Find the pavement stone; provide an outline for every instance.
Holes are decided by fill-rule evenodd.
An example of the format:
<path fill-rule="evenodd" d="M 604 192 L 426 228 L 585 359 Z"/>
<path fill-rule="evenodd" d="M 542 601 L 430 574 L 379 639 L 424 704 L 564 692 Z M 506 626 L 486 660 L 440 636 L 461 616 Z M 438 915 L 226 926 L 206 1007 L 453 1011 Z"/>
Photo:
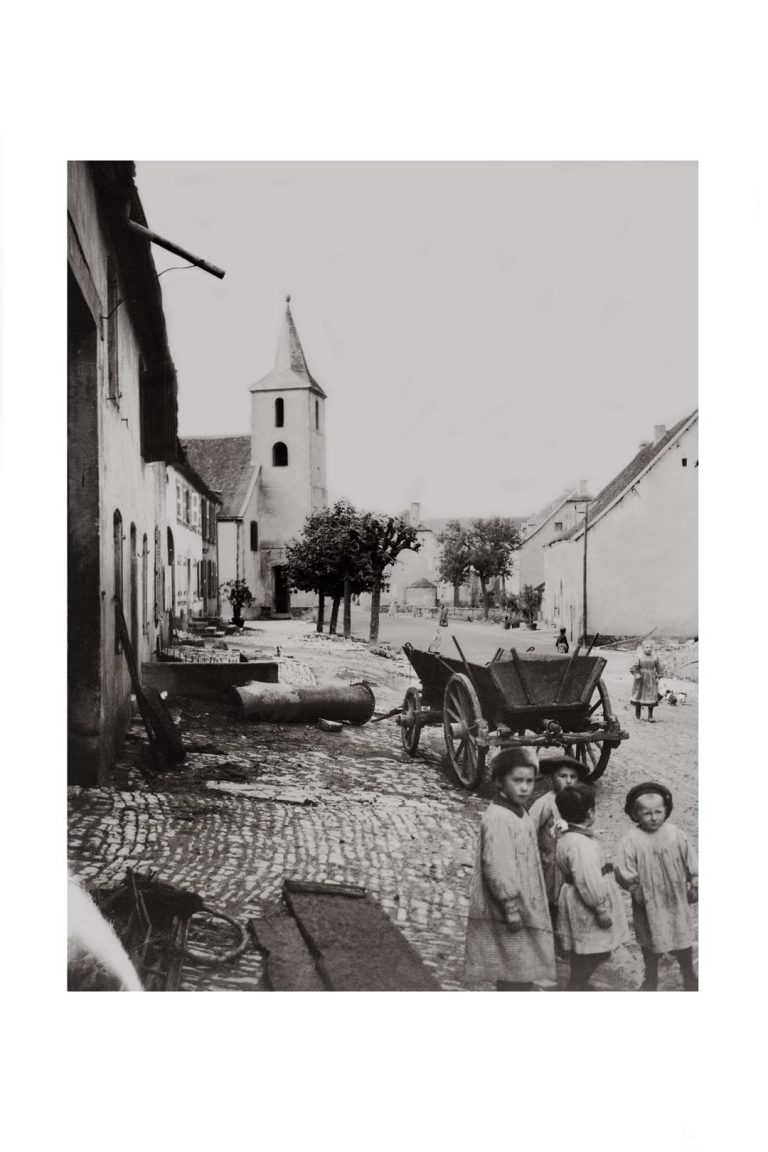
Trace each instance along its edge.
<path fill-rule="evenodd" d="M 469 884 L 480 817 L 493 792 L 487 779 L 475 795 L 457 786 L 442 762 L 443 740 L 440 729 L 425 730 L 418 758 L 409 759 L 402 749 L 398 726 L 390 720 L 326 734 L 313 726 L 246 722 L 231 704 L 176 698 L 169 700 L 187 744 L 211 751 L 189 751 L 187 762 L 149 786 L 139 771 L 147 743 L 139 720 L 132 726 L 117 770 L 118 789 L 69 789 L 69 855 L 71 871 L 89 887 L 117 883 L 128 868 L 157 871 L 159 878 L 198 891 L 208 904 L 243 921 L 278 911 L 284 878 L 362 885 L 377 900 L 430 967 L 445 991 L 464 991 L 463 959 Z M 657 779 L 671 786 L 675 797 L 674 819 L 696 840 L 696 765 L 697 685 L 692 685 L 686 707 L 659 706 L 657 725 L 635 720 L 628 702 L 631 654 L 612 653 L 605 677 L 617 714 L 632 736 L 612 757 L 598 790 L 597 832 L 610 860 L 628 824 L 622 809 L 627 788 L 642 779 Z M 270 632 L 271 641 L 282 648 L 281 666 L 307 667 L 314 679 L 365 679 L 375 687 L 377 713 L 399 705 L 413 676 L 406 659 L 374 656 L 359 642 L 318 636 L 292 620 L 282 632 Z M 261 956 L 253 949 L 233 964 L 215 970 L 184 965 L 182 990 L 255 990 L 264 976 Z M 632 943 L 598 971 L 593 983 L 602 990 L 636 989 L 641 975 L 638 948 Z M 680 987 L 675 963 L 661 965 L 662 990 Z M 247 632 L 237 643 L 245 651 L 264 640 Z M 559 964 L 559 982 L 567 980 L 567 965 Z"/>

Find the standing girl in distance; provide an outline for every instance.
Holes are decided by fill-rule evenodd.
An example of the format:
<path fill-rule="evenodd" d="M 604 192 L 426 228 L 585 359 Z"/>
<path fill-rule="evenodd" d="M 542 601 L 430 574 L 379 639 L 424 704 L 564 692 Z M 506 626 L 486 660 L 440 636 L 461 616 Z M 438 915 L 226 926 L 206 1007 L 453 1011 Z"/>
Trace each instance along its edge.
<path fill-rule="evenodd" d="M 531 749 L 521 748 L 501 751 L 493 761 L 492 774 L 498 794 L 483 815 L 471 883 L 466 948 L 466 974 L 469 981 L 494 981 L 498 991 L 529 991 L 536 984 L 555 981 L 554 943 L 545 885 L 534 826 L 525 808 L 532 795 L 537 763 L 536 754 Z"/>
<path fill-rule="evenodd" d="M 642 707 L 646 705 L 648 712 L 648 722 L 654 722 L 653 711 L 659 700 L 658 684 L 659 678 L 665 674 L 658 659 L 655 655 L 653 643 L 649 638 L 643 642 L 641 650 L 630 670 L 634 678 L 631 701 L 635 708 L 635 716 L 640 720 Z"/>

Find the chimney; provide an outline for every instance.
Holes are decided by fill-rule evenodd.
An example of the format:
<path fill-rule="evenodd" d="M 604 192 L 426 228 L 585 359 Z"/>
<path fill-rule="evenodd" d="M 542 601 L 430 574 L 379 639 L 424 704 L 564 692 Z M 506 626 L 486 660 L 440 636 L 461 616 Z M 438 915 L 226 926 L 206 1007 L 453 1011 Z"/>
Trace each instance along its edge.
<path fill-rule="evenodd" d="M 413 527 L 420 523 L 420 503 L 416 502 L 411 503 L 410 516 L 410 522 Z"/>
<path fill-rule="evenodd" d="M 654 426 L 654 436 L 653 443 L 655 444 L 659 442 L 663 437 L 666 433 L 666 426 L 662 424 Z"/>
<path fill-rule="evenodd" d="M 643 450 L 650 446 L 652 442 L 649 440 L 642 440 L 639 445 L 639 450 Z"/>

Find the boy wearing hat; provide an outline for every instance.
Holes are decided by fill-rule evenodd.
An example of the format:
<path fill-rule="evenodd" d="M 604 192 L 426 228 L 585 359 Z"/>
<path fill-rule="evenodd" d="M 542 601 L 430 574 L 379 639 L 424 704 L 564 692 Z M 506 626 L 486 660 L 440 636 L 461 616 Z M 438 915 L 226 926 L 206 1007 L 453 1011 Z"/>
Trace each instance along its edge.
<path fill-rule="evenodd" d="M 466 946 L 466 974 L 469 981 L 494 981 L 498 991 L 531 991 L 535 984 L 555 981 L 553 933 L 535 829 L 525 807 L 533 792 L 537 761 L 536 753 L 527 747 L 503 750 L 492 761 L 492 775 L 498 793 L 482 817 L 471 886 Z"/>
<path fill-rule="evenodd" d="M 640 991 L 656 991 L 658 987 L 658 968 L 661 955 L 668 952 L 674 955 L 680 966 L 685 991 L 698 990 L 698 981 L 693 965 L 694 926 L 691 905 L 698 901 L 698 866 L 696 852 L 685 833 L 668 819 L 673 807 L 672 794 L 668 788 L 656 782 L 645 782 L 629 789 L 624 809 L 636 826 L 623 837 L 620 845 L 616 870 L 619 883 L 631 893 L 634 931 L 644 957 L 645 973 Z"/>
<path fill-rule="evenodd" d="M 555 880 L 555 858 L 558 834 L 567 827 L 556 808 L 556 797 L 565 788 L 586 780 L 589 773 L 589 767 L 573 757 L 562 754 L 539 760 L 539 772 L 549 779 L 550 790 L 537 799 L 530 808 L 529 813 L 536 832 L 551 914 L 554 921 L 557 900 Z"/>

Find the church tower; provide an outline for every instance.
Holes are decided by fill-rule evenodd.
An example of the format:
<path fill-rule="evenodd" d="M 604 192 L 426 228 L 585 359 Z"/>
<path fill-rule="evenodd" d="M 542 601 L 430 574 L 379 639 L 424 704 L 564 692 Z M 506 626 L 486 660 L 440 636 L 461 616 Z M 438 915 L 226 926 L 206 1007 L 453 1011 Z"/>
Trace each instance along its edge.
<path fill-rule="evenodd" d="M 284 572 L 286 544 L 300 535 L 307 514 L 327 504 L 325 426 L 325 392 L 310 373 L 291 312 L 289 295 L 279 339 L 275 364 L 271 372 L 251 386 L 251 461 L 259 471 L 258 529 L 262 586 L 272 591 L 273 613 L 284 616 L 289 610 L 290 602 L 299 607 L 313 605 L 314 597 L 308 594 L 289 594 Z"/>

